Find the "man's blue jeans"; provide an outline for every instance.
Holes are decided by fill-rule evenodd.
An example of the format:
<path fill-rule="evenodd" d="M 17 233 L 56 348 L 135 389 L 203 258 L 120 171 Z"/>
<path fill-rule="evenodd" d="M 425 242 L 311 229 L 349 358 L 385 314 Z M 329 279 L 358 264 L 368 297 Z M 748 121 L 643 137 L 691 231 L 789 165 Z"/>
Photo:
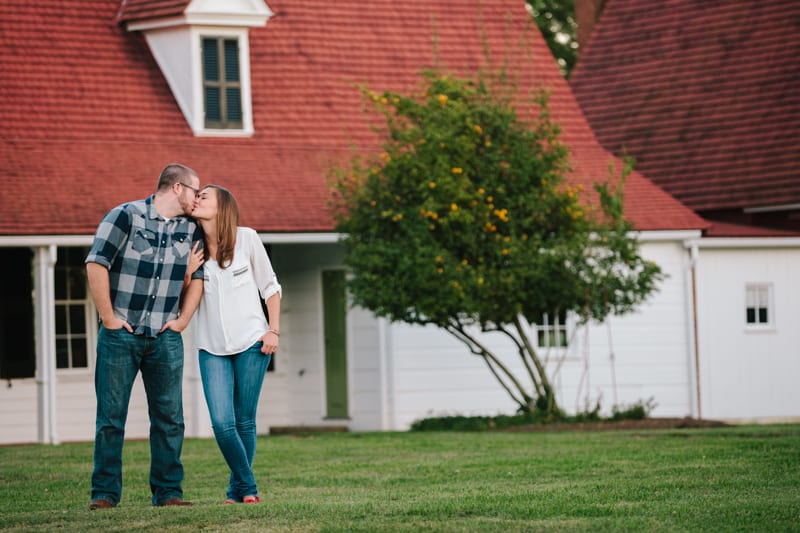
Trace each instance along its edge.
<path fill-rule="evenodd" d="M 259 341 L 243 352 L 227 356 L 217 356 L 203 350 L 199 351 L 199 363 L 204 391 L 216 440 L 221 451 L 231 471 L 227 497 L 235 501 L 242 501 L 243 497 L 258 494 L 257 486 L 252 469 L 256 446 L 256 415 L 259 398 L 265 373 L 272 355 L 265 355 L 260 352 L 263 342 Z"/>
<path fill-rule="evenodd" d="M 137 374 L 140 370 L 147 397 L 150 420 L 150 449 L 151 453 L 150 480 L 152 503 L 156 505 L 174 497 L 182 497 L 183 466 L 180 459 L 185 430 L 182 402 L 182 390 L 184 355 L 181 334 L 168 329 L 154 338 L 131 334 L 125 329 L 109 330 L 101 326 L 98 336 L 95 387 L 97 399 L 96 430 L 91 498 L 108 500 L 114 505 L 120 502 L 122 491 L 122 454 L 125 426 L 132 387 Z"/>

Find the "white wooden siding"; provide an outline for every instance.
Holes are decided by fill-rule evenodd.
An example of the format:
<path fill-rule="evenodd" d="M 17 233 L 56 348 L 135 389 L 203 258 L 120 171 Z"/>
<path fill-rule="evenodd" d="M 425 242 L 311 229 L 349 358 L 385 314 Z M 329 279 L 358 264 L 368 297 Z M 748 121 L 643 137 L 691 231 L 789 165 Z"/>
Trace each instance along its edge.
<path fill-rule="evenodd" d="M 38 429 L 37 425 L 38 415 L 37 385 L 33 378 L 27 379 L 17 379 L 0 384 L 0 444 L 23 443 L 32 443 L 38 441 Z"/>
<path fill-rule="evenodd" d="M 690 328 L 687 312 L 688 255 L 681 243 L 668 241 L 643 244 L 642 251 L 646 257 L 657 262 L 669 275 L 655 295 L 635 313 L 624 317 L 612 317 L 610 329 L 613 342 L 609 348 L 607 325 L 589 324 L 588 345 L 584 329 L 577 333 L 554 383 L 558 388 L 558 398 L 562 407 L 569 412 L 580 410 L 593 406 L 600 397 L 604 412 L 609 413 L 616 397 L 618 404 L 627 405 L 653 398 L 657 405 L 653 416 L 683 416 L 691 414 L 691 384 L 689 348 Z M 462 344 L 438 329 L 401 325 L 393 325 L 391 350 L 393 366 L 396 429 L 406 429 L 415 419 L 443 415 L 512 414 L 516 407 L 480 358 L 470 354 Z M 504 355 L 503 360 L 518 376 L 525 377 L 514 348 L 496 333 L 481 338 Z M 612 348 L 615 355 L 616 391 L 613 386 L 610 352 Z M 550 370 L 555 368 L 555 360 L 551 359 Z"/>
<path fill-rule="evenodd" d="M 282 302 L 281 331 L 281 348 L 279 354 L 277 376 L 268 376 L 272 381 L 270 391 L 263 392 L 259 410 L 259 420 L 264 420 L 267 426 L 298 425 L 316 426 L 327 425 L 341 425 L 343 421 L 325 420 L 326 410 L 321 276 L 323 270 L 341 268 L 341 248 L 337 243 L 327 244 L 281 244 L 273 246 L 272 260 L 276 273 L 284 291 L 285 309 Z M 349 345 L 348 355 L 351 413 L 353 408 L 352 375 L 353 364 L 352 349 Z M 268 403 L 273 392 L 284 402 L 285 410 L 279 411 Z"/>
<path fill-rule="evenodd" d="M 707 418 L 753 420 L 780 417 L 787 418 L 800 417 L 800 311 L 800 249 L 713 249 L 701 248 L 698 263 L 698 302 L 700 374 L 702 415 Z M 774 299 L 774 328 L 756 331 L 747 329 L 745 322 L 745 287 L 747 283 L 772 283 Z"/>

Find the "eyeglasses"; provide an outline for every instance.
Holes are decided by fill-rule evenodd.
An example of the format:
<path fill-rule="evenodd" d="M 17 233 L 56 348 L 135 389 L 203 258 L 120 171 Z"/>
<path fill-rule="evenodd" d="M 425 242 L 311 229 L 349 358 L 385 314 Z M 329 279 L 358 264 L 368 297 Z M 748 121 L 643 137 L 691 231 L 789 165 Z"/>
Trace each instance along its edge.
<path fill-rule="evenodd" d="M 182 182 L 177 182 L 179 183 L 183 186 L 193 191 L 195 196 L 196 197 L 200 195 L 200 189 L 196 188 Z"/>

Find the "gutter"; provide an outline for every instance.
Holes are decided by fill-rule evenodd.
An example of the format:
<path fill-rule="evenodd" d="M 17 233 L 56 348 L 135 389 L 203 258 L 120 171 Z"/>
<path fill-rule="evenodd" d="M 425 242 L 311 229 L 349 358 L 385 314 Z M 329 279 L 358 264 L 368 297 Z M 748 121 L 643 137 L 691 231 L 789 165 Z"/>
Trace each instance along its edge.
<path fill-rule="evenodd" d="M 258 234 L 261 239 L 262 243 L 269 244 L 335 244 L 345 237 L 345 234 L 337 233 L 313 233 L 309 232 L 303 233 L 265 233 L 259 232 Z"/>
<path fill-rule="evenodd" d="M 57 246 L 89 246 L 93 243 L 94 234 L 87 234 L 85 235 L 0 235 L 0 248 L 5 247 L 37 247 L 54 245 Z"/>
<path fill-rule="evenodd" d="M 703 238 L 684 240 L 684 247 L 688 249 L 694 246 L 707 249 L 724 249 L 757 248 L 761 249 L 770 248 L 800 248 L 800 237 L 703 237 Z"/>
<path fill-rule="evenodd" d="M 7 247 L 36 247 L 53 245 L 58 246 L 91 246 L 95 234 L 74 235 L 0 235 L 0 248 Z M 271 233 L 258 233 L 263 243 L 276 244 L 333 244 L 338 242 L 343 238 L 344 234 L 331 232 Z"/>

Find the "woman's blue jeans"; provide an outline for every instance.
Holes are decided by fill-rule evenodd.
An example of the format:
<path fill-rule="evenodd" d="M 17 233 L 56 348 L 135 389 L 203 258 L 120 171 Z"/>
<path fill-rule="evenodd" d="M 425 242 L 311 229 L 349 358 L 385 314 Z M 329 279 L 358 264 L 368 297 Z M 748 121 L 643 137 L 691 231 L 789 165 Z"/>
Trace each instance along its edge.
<path fill-rule="evenodd" d="M 182 403 L 182 390 L 184 355 L 181 334 L 168 329 L 154 338 L 131 334 L 125 329 L 111 330 L 101 327 L 98 335 L 95 386 L 97 400 L 95 445 L 91 495 L 92 500 L 103 499 L 115 505 L 120 501 L 122 493 L 122 455 L 125 427 L 132 387 L 137 374 L 141 372 L 146 394 L 150 419 L 150 486 L 154 506 L 173 497 L 182 497 L 181 484 L 185 473 L 180 458 L 184 436 L 184 419 Z"/>
<path fill-rule="evenodd" d="M 252 467 L 256 445 L 256 413 L 263 380 L 272 355 L 261 354 L 262 341 L 259 341 L 245 351 L 230 356 L 217 356 L 203 350 L 199 351 L 199 363 L 204 391 L 216 441 L 231 471 L 227 497 L 235 501 L 242 501 L 244 496 L 259 494 Z"/>

